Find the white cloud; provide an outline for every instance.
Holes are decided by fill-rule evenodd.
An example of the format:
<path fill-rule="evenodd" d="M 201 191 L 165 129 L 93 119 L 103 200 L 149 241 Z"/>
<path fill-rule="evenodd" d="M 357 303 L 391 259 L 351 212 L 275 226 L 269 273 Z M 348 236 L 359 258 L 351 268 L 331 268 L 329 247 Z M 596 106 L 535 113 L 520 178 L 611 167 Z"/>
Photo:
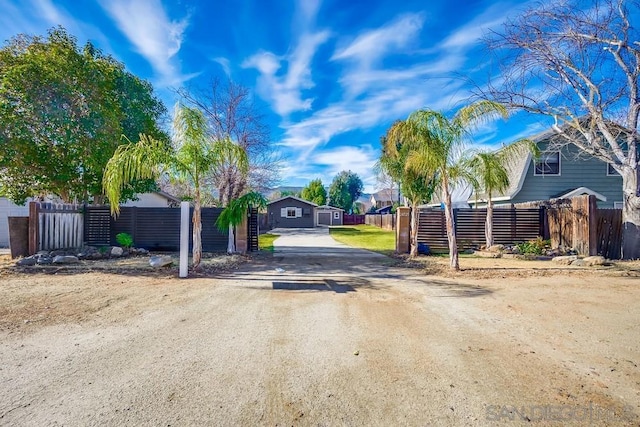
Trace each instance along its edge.
<path fill-rule="evenodd" d="M 182 76 L 174 56 L 179 52 L 183 39 L 184 32 L 188 25 L 187 18 L 177 21 L 169 18 L 160 0 L 140 0 L 136 1 L 122 0 L 99 0 L 101 5 L 115 22 L 118 27 L 135 47 L 140 54 L 149 62 L 160 80 L 160 84 L 166 86 L 178 84 L 193 76 Z"/>
<path fill-rule="evenodd" d="M 227 58 L 221 57 L 217 57 L 212 59 L 215 62 L 219 64 L 225 73 L 225 75 L 229 78 L 231 78 L 231 73 L 230 62 Z"/>
<path fill-rule="evenodd" d="M 257 81 L 259 94 L 265 99 L 271 103 L 275 112 L 284 117 L 293 112 L 310 110 L 314 99 L 303 96 L 303 90 L 312 88 L 314 84 L 311 77 L 311 62 L 317 50 L 329 37 L 329 32 L 324 31 L 313 33 L 306 33 L 301 36 L 295 49 L 290 55 L 280 57 L 271 52 L 261 51 L 248 58 L 241 65 L 246 68 L 256 68 L 260 74 Z M 279 73 L 282 69 L 286 67 L 286 74 Z"/>
<path fill-rule="evenodd" d="M 334 60 L 343 60 L 348 59 L 357 61 L 362 67 L 367 67 L 390 52 L 395 52 L 404 48 L 410 43 L 415 41 L 421 30 L 425 17 L 421 14 L 408 14 L 401 16 L 394 21 L 380 28 L 366 32 L 357 37 L 354 41 L 345 47 L 335 52 L 331 59 Z"/>

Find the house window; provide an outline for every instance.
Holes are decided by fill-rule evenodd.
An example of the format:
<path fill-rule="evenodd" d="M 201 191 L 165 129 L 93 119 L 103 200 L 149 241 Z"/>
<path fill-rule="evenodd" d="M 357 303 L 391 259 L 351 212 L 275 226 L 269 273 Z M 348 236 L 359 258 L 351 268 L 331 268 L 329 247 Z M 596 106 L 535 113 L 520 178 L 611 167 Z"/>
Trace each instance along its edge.
<path fill-rule="evenodd" d="M 296 209 L 294 208 L 287 208 L 287 217 L 290 218 L 295 218 L 296 216 Z"/>
<path fill-rule="evenodd" d="M 338 211 L 334 211 L 333 215 L 334 219 L 339 219 L 340 217 L 340 213 Z"/>
<path fill-rule="evenodd" d="M 612 164 L 608 163 L 607 166 L 607 176 L 619 176 L 620 174 L 614 169 Z"/>
<path fill-rule="evenodd" d="M 286 218 L 297 218 L 302 217 L 302 208 L 292 207 L 283 207 L 285 208 L 281 208 L 281 217 Z"/>
<path fill-rule="evenodd" d="M 560 152 L 549 152 L 541 154 L 540 159 L 536 161 L 535 166 L 534 175 L 560 175 Z"/>

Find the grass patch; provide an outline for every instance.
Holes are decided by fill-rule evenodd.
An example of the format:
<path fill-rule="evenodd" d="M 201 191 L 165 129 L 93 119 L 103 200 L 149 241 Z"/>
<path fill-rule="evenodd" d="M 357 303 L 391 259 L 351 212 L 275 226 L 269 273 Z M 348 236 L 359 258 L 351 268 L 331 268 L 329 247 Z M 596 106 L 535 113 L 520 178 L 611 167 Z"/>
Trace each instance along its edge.
<path fill-rule="evenodd" d="M 359 225 L 357 226 L 343 226 L 330 228 L 330 235 L 337 241 L 353 247 L 356 247 L 383 254 L 388 256 L 394 253 L 395 249 L 395 232 L 368 225 Z"/>
<path fill-rule="evenodd" d="M 258 239 L 259 245 L 259 250 L 269 252 L 274 252 L 274 247 L 273 243 L 279 236 L 274 234 L 266 233 L 267 234 L 263 234 L 259 235 Z"/>

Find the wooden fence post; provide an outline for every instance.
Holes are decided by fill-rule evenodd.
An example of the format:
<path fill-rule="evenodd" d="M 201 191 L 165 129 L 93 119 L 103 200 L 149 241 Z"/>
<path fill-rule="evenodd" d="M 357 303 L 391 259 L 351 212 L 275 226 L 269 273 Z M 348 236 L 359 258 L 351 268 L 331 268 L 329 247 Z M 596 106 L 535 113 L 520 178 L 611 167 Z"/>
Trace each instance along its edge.
<path fill-rule="evenodd" d="M 411 212 L 411 208 L 407 207 L 398 207 L 396 211 L 397 220 L 396 223 L 396 252 L 400 254 L 407 253 L 409 252 L 410 244 L 410 234 Z"/>
<path fill-rule="evenodd" d="M 39 203 L 33 201 L 29 203 L 29 236 L 28 249 L 29 255 L 33 255 L 37 253 L 39 249 Z"/>
<path fill-rule="evenodd" d="M 576 197 L 572 199 L 573 223 L 573 238 L 572 247 L 581 255 L 587 255 L 589 256 L 597 254 L 597 206 L 595 196 L 591 195 Z"/>

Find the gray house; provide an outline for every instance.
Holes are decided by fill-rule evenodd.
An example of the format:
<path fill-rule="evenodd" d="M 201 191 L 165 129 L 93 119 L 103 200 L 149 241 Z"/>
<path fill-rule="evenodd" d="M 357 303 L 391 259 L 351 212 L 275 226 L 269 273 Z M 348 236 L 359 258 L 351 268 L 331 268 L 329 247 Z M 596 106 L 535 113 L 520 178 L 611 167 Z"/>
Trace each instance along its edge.
<path fill-rule="evenodd" d="M 324 226 L 343 225 L 343 218 L 344 210 L 333 206 L 324 205 L 316 207 L 316 224 L 320 226 Z"/>
<path fill-rule="evenodd" d="M 312 228 L 316 226 L 316 217 L 315 210 L 318 206 L 311 202 L 292 196 L 287 196 L 270 202 L 267 206 L 268 223 L 271 228 Z"/>
<path fill-rule="evenodd" d="M 604 162 L 582 152 L 572 144 L 564 145 L 560 147 L 552 142 L 556 134 L 552 131 L 548 131 L 531 138 L 536 143 L 541 153 L 540 157 L 535 159 L 529 154 L 508 167 L 510 179 L 510 186 L 503 194 L 492 194 L 492 200 L 496 205 L 548 200 L 554 198 L 569 198 L 586 194 L 596 196 L 598 206 L 602 208 L 614 208 L 622 207 L 622 178 L 611 166 Z M 479 193 L 470 195 L 468 203 L 481 206 L 486 205 L 487 194 Z"/>

